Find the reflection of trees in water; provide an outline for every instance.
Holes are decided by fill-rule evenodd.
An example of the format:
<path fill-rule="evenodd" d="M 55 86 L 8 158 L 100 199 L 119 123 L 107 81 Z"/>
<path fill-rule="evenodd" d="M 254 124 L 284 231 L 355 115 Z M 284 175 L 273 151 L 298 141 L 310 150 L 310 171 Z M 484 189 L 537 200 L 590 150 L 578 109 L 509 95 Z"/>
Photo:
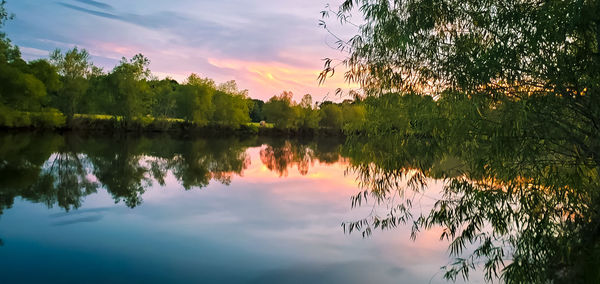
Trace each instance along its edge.
<path fill-rule="evenodd" d="M 185 189 L 189 189 L 193 187 L 206 187 L 211 180 L 216 180 L 224 184 L 230 184 L 231 180 L 234 175 L 241 175 L 243 171 L 250 165 L 250 160 L 246 153 L 246 147 L 234 139 L 224 140 L 198 140 L 186 142 L 179 153 L 170 161 L 169 168 L 173 169 L 173 173 L 181 182 Z"/>
<path fill-rule="evenodd" d="M 301 175 L 306 175 L 315 161 L 330 164 L 340 161 L 340 150 L 341 146 L 340 141 L 327 139 L 318 139 L 307 142 L 306 141 L 276 140 L 266 145 L 260 152 L 260 157 L 262 162 L 269 170 L 274 171 L 281 176 L 287 176 L 290 168 L 296 167 Z"/>
<path fill-rule="evenodd" d="M 106 138 L 88 138 L 71 135 L 16 133 L 0 135 L 0 210 L 11 207 L 15 197 L 20 196 L 33 202 L 43 202 L 49 207 L 56 205 L 66 210 L 80 207 L 84 197 L 95 192 L 100 185 L 111 194 L 116 202 L 123 201 L 128 207 L 134 207 L 142 203 L 142 196 L 146 189 L 154 183 L 165 186 L 165 177 L 170 170 L 173 174 L 186 189 L 207 186 L 212 179 L 226 184 L 230 183 L 233 176 L 240 173 L 249 166 L 250 161 L 245 152 L 247 146 L 235 139 L 194 140 L 174 139 L 167 137 L 149 137 L 130 136 Z"/>
<path fill-rule="evenodd" d="M 241 141 L 236 138 L 198 139 L 178 139 L 168 136 L 160 136 L 152 137 L 129 135 L 113 137 L 89 137 L 74 135 L 15 133 L 0 135 L 0 207 L 0 211 L 12 205 L 15 197 L 20 196 L 32 202 L 43 202 L 49 207 L 55 206 L 68 210 L 79 208 L 86 196 L 96 192 L 98 187 L 104 188 L 116 202 L 122 202 L 132 208 L 142 203 L 142 197 L 147 188 L 155 184 L 164 186 L 166 177 L 170 172 L 185 189 L 207 187 L 212 180 L 228 185 L 236 175 L 242 176 L 244 170 L 248 168 L 251 161 L 246 151 L 249 146 L 260 145 L 258 141 Z M 340 144 L 336 141 L 313 141 L 302 143 L 295 141 L 273 140 L 261 153 L 261 158 L 269 168 L 283 175 L 291 167 L 297 167 L 302 174 L 306 174 L 316 158 L 328 163 L 338 161 Z"/>
<path fill-rule="evenodd" d="M 37 182 L 41 172 L 41 168 L 44 163 L 57 148 L 57 145 L 61 144 L 61 138 L 56 136 L 46 137 L 49 139 L 41 139 L 40 135 L 34 134 L 24 136 L 6 135 L 0 135 L 0 216 L 5 209 L 11 208 L 16 197 L 21 196 L 22 198 L 34 201 L 41 200 L 40 194 L 35 190 Z M 0 238 L 0 247 L 4 244 Z M 37 147 L 31 147 L 34 143 Z"/>
<path fill-rule="evenodd" d="M 167 175 L 171 173 L 185 189 L 200 188 L 207 187 L 212 180 L 228 185 L 236 175 L 242 176 L 244 170 L 250 166 L 251 159 L 246 152 L 247 148 L 262 144 L 255 141 L 241 141 L 236 138 L 220 139 L 176 139 L 169 136 L 145 137 L 146 136 L 90 137 L 67 134 L 63 135 L 55 134 L 7 133 L 0 135 L 0 216 L 4 209 L 10 208 L 17 197 L 21 197 L 29 201 L 43 203 L 50 207 L 57 206 L 67 211 L 79 208 L 84 201 L 85 197 L 96 192 L 99 187 L 104 188 L 117 203 L 122 202 L 131 208 L 143 203 L 142 197 L 147 188 L 155 184 L 164 186 Z M 302 174 L 306 174 L 316 159 L 326 163 L 333 163 L 339 161 L 340 142 L 333 140 L 319 140 L 306 142 L 274 140 L 268 142 L 261 152 L 261 159 L 267 167 L 281 175 L 286 175 L 289 167 L 297 167 Z"/>
<path fill-rule="evenodd" d="M 119 147 L 109 144 L 104 147 L 93 152 L 90 156 L 94 174 L 98 180 L 113 197 L 116 202 L 123 201 L 128 207 L 134 207 L 142 203 L 141 195 L 145 192 L 145 188 L 152 184 L 151 178 L 147 173 L 151 173 L 151 169 L 143 165 L 140 160 L 142 156 L 135 148 L 139 145 L 134 141 L 127 140 L 123 141 L 118 141 Z"/>
<path fill-rule="evenodd" d="M 343 153 L 349 157 L 351 170 L 356 172 L 364 190 L 353 198 L 353 206 L 363 205 L 368 200 L 376 204 L 374 212 L 365 218 L 343 224 L 345 229 L 369 235 L 376 229 L 390 229 L 402 224 L 413 224 L 413 238 L 421 231 L 437 227 L 443 228 L 440 238 L 450 240 L 449 252 L 457 261 L 446 267 L 446 276 L 453 279 L 478 267 L 483 268 L 487 277 L 494 278 L 503 270 L 503 280 L 508 282 L 523 281 L 529 283 L 545 282 L 551 279 L 562 282 L 596 283 L 599 279 L 598 269 L 600 262 L 600 215 L 598 167 L 592 163 L 581 163 L 581 156 L 570 150 L 559 143 L 534 149 L 540 145 L 521 139 L 510 139 L 488 135 L 472 136 L 457 141 L 449 137 L 435 139 L 401 135 L 350 141 L 344 147 Z M 423 189 L 430 178 L 442 179 L 444 183 L 441 197 L 430 198 Z M 423 199 L 436 202 L 433 207 L 424 211 L 415 205 Z"/>
<path fill-rule="evenodd" d="M 280 141 L 267 146 L 260 151 L 261 162 L 270 170 L 276 172 L 281 176 L 287 176 L 289 168 L 296 166 L 301 175 L 306 175 L 310 166 L 313 162 L 314 153 L 306 144 L 293 144 L 289 141 Z"/>
<path fill-rule="evenodd" d="M 86 156 L 71 152 L 59 152 L 52 155 L 46 164 L 42 168 L 36 183 L 28 190 L 31 194 L 30 199 L 36 202 L 44 202 L 49 208 L 55 204 L 68 211 L 72 208 L 79 208 L 84 197 L 96 191 L 98 184 L 88 177 L 88 170 L 90 166 Z"/>

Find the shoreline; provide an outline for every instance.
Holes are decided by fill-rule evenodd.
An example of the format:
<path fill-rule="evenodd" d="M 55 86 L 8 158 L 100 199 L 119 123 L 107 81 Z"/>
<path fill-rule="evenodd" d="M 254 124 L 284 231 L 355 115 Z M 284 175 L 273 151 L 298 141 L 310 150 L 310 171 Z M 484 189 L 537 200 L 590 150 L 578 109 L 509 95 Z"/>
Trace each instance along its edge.
<path fill-rule="evenodd" d="M 343 138 L 347 135 L 340 129 L 318 128 L 311 129 L 299 128 L 295 129 L 291 128 L 284 129 L 273 126 L 260 126 L 255 123 L 242 124 L 237 127 L 215 123 L 211 123 L 201 126 L 191 122 L 168 119 L 148 119 L 144 118 L 132 120 L 127 122 L 114 119 L 95 119 L 91 118 L 75 117 L 71 121 L 59 126 L 44 125 L 38 126 L 33 125 L 23 126 L 0 126 L 0 131 L 5 132 L 44 132 L 67 133 L 97 133 L 102 135 L 140 133 L 141 134 L 167 134 L 181 136 L 208 137 L 221 137 L 234 136 L 249 137 L 254 136 L 277 137 L 332 137 Z"/>

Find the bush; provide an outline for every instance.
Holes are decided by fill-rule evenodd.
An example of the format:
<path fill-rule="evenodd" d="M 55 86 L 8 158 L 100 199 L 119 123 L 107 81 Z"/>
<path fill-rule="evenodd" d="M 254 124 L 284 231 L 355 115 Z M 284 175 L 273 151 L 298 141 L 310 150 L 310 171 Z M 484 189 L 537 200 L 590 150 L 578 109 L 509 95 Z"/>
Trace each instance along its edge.
<path fill-rule="evenodd" d="M 50 109 L 40 112 L 26 112 L 13 110 L 4 106 L 0 106 L 0 127 L 23 128 L 27 128 L 31 127 L 38 128 L 57 128 L 65 126 L 66 119 L 64 115 L 55 109 Z"/>

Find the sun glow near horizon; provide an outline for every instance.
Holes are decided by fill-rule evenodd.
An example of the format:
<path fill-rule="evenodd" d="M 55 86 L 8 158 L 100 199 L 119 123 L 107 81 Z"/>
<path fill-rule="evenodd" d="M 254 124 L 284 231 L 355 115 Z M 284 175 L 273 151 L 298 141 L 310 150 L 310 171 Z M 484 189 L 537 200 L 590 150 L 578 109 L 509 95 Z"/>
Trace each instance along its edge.
<path fill-rule="evenodd" d="M 266 100 L 285 91 L 293 92 L 297 101 L 305 94 L 311 94 L 315 101 L 330 100 L 339 102 L 346 98 L 335 94 L 338 88 L 345 90 L 358 89 L 358 85 L 345 83 L 343 76 L 334 76 L 321 85 L 317 79 L 323 65 L 322 58 L 341 56 L 339 51 L 331 48 L 331 36 L 319 26 L 320 12 L 330 1 L 322 0 L 280 2 L 272 0 L 237 3 L 182 1 L 174 5 L 165 5 L 157 1 L 131 1 L 126 5 L 112 0 L 100 1 L 68 0 L 62 2 L 8 1 L 7 8 L 18 16 L 4 27 L 8 36 L 21 48 L 24 58 L 28 60 L 47 58 L 49 53 L 56 48 L 66 50 L 76 46 L 88 50 L 94 63 L 106 71 L 112 70 L 122 57 L 130 58 L 140 52 L 151 60 L 150 69 L 159 78 L 169 77 L 181 82 L 192 73 L 221 82 L 235 80 L 241 89 L 249 89 L 249 97 Z"/>

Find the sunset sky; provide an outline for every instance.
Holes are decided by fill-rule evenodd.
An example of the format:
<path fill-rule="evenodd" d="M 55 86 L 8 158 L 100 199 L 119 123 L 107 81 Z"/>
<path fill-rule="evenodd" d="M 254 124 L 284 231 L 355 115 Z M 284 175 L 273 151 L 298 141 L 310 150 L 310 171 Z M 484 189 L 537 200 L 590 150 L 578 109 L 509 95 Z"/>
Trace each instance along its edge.
<path fill-rule="evenodd" d="M 6 8 L 17 16 L 6 24 L 5 30 L 13 42 L 20 47 L 24 58 L 28 60 L 46 57 L 51 50 L 58 48 L 65 50 L 76 46 L 87 49 L 91 53 L 94 63 L 109 72 L 123 56 L 129 58 L 139 52 L 150 58 L 152 72 L 161 78 L 169 76 L 181 81 L 191 73 L 196 73 L 203 77 L 209 77 L 219 82 L 235 79 L 241 89 L 248 89 L 251 97 L 265 100 L 286 90 L 294 92 L 296 101 L 304 94 L 310 93 L 316 101 L 325 98 L 339 102 L 343 99 L 335 95 L 336 87 L 349 88 L 341 76 L 336 76 L 322 86 L 318 85 L 317 76 L 322 67 L 322 57 L 343 58 L 343 54 L 332 48 L 335 44 L 335 39 L 319 26 L 320 12 L 328 2 L 334 7 L 339 0 L 184 0 L 169 1 L 149 0 L 130 0 L 126 1 L 110 0 L 9 0 Z M 337 26 L 340 35 L 349 35 L 354 31 Z"/>

